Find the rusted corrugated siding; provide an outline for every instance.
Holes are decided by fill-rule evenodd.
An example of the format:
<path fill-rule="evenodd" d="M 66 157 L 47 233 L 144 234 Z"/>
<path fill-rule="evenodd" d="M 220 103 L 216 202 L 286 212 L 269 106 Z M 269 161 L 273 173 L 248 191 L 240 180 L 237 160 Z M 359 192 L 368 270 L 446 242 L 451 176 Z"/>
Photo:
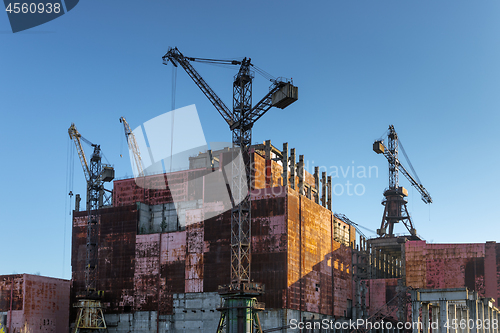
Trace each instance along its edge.
<path fill-rule="evenodd" d="M 135 204 L 130 206 L 123 207 L 105 208 L 101 210 L 99 245 L 99 289 L 104 291 L 104 303 L 107 307 L 107 313 L 120 313 L 130 310 L 133 306 L 134 285 L 135 243 L 135 239 L 137 231 L 137 209 Z M 75 294 L 83 291 L 85 286 L 86 236 L 87 212 L 74 212 L 73 227 L 72 256 L 72 275 L 73 279 L 72 296 L 73 302 Z M 72 318 L 76 315 L 76 311 L 72 311 Z"/>
<path fill-rule="evenodd" d="M 10 311 L 11 301 L 11 292 L 13 296 L 12 299 L 12 310 L 23 310 L 23 293 L 24 295 L 23 274 L 15 274 L 13 275 L 0 275 L 0 312 Z"/>
<path fill-rule="evenodd" d="M 66 280 L 24 274 L 25 291 L 24 302 L 24 319 L 28 329 L 27 331 L 36 332 L 65 333 L 69 330 L 70 287 L 70 281 Z"/>
<path fill-rule="evenodd" d="M 11 287 L 13 296 L 12 313 L 12 329 L 16 332 L 23 330 L 27 332 L 35 332 L 66 333 L 69 329 L 70 287 L 70 281 L 66 280 L 26 274 L 0 276 L 0 312 L 9 312 L 10 306 Z M 11 318 L 10 312 L 7 317 L 7 327 L 9 327 Z"/>
<path fill-rule="evenodd" d="M 428 244 L 424 241 L 408 241 L 405 246 L 406 264 L 406 281 L 407 285 L 417 288 L 429 288 L 433 289 L 448 288 L 457 288 L 466 287 L 470 290 L 476 290 L 482 297 L 487 292 L 493 295 L 487 297 L 498 297 L 498 272 L 491 268 L 485 268 L 485 266 L 492 267 L 497 260 L 495 252 L 496 248 L 496 243 L 476 244 Z"/>
<path fill-rule="evenodd" d="M 426 274 L 426 256 L 427 254 L 426 249 L 427 249 L 425 241 L 412 241 L 406 243 L 405 248 L 405 253 L 406 267 L 405 265 L 406 273 L 406 284 L 415 288 L 425 288 L 427 283 L 426 281 L 429 279 Z"/>
<path fill-rule="evenodd" d="M 286 304 L 287 308 L 326 314 L 345 315 L 348 299 L 352 300 L 351 265 L 351 249 L 335 241 L 332 236 L 332 228 L 333 218 L 331 212 L 303 196 L 299 197 L 296 191 L 289 189 L 287 198 L 288 202 L 288 286 Z M 334 300 L 332 309 L 332 285 L 333 287 Z"/>
<path fill-rule="evenodd" d="M 126 179 L 113 181 L 113 206 L 126 206 L 140 202 L 152 205 L 165 203 L 169 203 L 174 201 L 179 202 L 201 198 L 200 180 L 202 176 L 211 173 L 212 169 L 196 169 L 169 173 L 168 175 L 162 174 L 143 177 L 135 179 Z"/>
<path fill-rule="evenodd" d="M 391 278 L 389 279 L 378 279 L 366 280 L 367 290 L 367 297 L 368 313 L 371 317 L 372 315 L 391 317 L 397 320 L 397 314 L 399 303 L 399 298 L 397 296 L 397 278 Z"/>
<path fill-rule="evenodd" d="M 259 300 L 266 303 L 267 308 L 283 308 L 283 294 L 286 289 L 286 255 L 287 247 L 286 198 L 286 190 L 283 186 L 274 188 L 261 189 L 253 191 L 252 210 L 252 251 L 251 278 L 256 281 L 265 284 L 266 292 Z"/>

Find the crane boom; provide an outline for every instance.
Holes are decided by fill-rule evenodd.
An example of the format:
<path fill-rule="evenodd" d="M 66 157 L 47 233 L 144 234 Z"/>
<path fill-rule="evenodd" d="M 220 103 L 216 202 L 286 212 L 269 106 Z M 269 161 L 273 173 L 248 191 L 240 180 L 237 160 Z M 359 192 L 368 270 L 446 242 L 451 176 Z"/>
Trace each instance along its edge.
<path fill-rule="evenodd" d="M 234 122 L 233 115 L 229 109 L 224 103 L 210 87 L 201 76 L 193 67 L 190 63 L 190 61 L 195 61 L 203 58 L 187 58 L 176 48 L 169 48 L 168 52 L 163 56 L 163 63 L 167 66 L 169 59 L 176 68 L 179 65 L 184 69 L 191 78 L 198 86 L 212 103 L 230 127 Z M 236 61 L 234 64 L 238 64 Z"/>
<path fill-rule="evenodd" d="M 422 200 L 427 204 L 432 203 L 432 199 L 430 195 L 423 185 L 416 180 L 406 169 L 403 164 L 399 161 L 383 143 L 379 141 L 382 145 L 384 149 L 383 155 L 386 157 L 390 164 L 397 165 L 398 170 L 408 179 L 412 186 L 414 186 L 421 195 Z"/>
<path fill-rule="evenodd" d="M 81 139 L 87 141 L 89 141 L 83 138 L 76 128 L 75 124 L 73 122 L 68 130 L 69 136 L 74 142 L 77 149 L 78 154 L 84 173 L 85 178 L 87 182 L 90 180 L 90 171 L 85 154 L 84 150 L 81 143 Z"/>
<path fill-rule="evenodd" d="M 134 159 L 137 171 L 136 177 L 140 177 L 144 175 L 144 172 L 139 147 L 136 141 L 135 136 L 131 130 L 129 125 L 124 116 L 120 118 L 120 123 L 123 123 L 125 134 L 127 141 L 130 153 L 133 154 Z"/>

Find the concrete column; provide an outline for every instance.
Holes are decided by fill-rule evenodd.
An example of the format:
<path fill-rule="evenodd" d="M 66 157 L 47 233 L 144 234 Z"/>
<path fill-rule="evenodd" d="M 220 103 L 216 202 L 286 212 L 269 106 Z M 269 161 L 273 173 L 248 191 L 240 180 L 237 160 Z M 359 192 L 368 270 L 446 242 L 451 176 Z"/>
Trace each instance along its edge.
<path fill-rule="evenodd" d="M 462 313 L 461 317 L 464 323 L 465 323 L 465 327 L 466 328 L 462 329 L 462 333 L 470 333 L 469 330 L 470 330 L 469 317 L 469 311 L 467 307 L 465 306 L 463 306 L 462 309 Z"/>
<path fill-rule="evenodd" d="M 314 173 L 315 187 L 316 191 L 314 197 L 314 199 L 315 203 L 319 204 L 319 167 L 316 166 L 314 169 Z"/>
<path fill-rule="evenodd" d="M 478 331 L 476 325 L 478 317 L 478 307 L 477 300 L 467 300 L 466 302 L 468 309 L 469 314 L 469 318 L 472 319 L 471 324 L 472 325 L 466 325 L 469 326 L 470 333 L 478 333 Z"/>
<path fill-rule="evenodd" d="M 283 167 L 282 178 L 282 186 L 288 186 L 288 143 L 283 143 L 282 160 Z"/>
<path fill-rule="evenodd" d="M 485 299 L 483 300 L 485 309 L 484 311 L 485 329 L 485 333 L 492 333 L 491 311 L 492 309 L 489 305 L 489 299 Z"/>
<path fill-rule="evenodd" d="M 456 308 L 456 313 L 457 331 L 459 333 L 463 333 L 463 329 L 460 325 L 462 318 L 462 309 L 461 305 L 457 305 Z M 462 322 L 463 324 L 463 321 Z"/>
<path fill-rule="evenodd" d="M 430 324 L 429 321 L 429 303 L 422 303 L 422 333 L 429 333 Z"/>
<path fill-rule="evenodd" d="M 456 304 L 454 303 L 449 303 L 448 306 L 448 316 L 449 322 L 448 320 L 449 329 L 449 333 L 457 333 L 456 316 Z"/>
<path fill-rule="evenodd" d="M 439 302 L 439 309 L 440 307 L 439 316 L 439 333 L 448 333 L 448 328 L 449 324 L 448 317 L 448 301 L 445 299 L 440 299 Z"/>
<path fill-rule="evenodd" d="M 304 155 L 299 155 L 299 161 L 297 169 L 298 169 L 298 180 L 299 194 L 301 195 L 305 195 L 304 186 L 305 171 L 304 168 Z"/>
<path fill-rule="evenodd" d="M 328 176 L 327 179 L 327 189 L 328 187 L 327 194 L 328 197 L 327 202 L 327 209 L 331 211 L 332 209 L 332 180 L 331 176 Z"/>
<path fill-rule="evenodd" d="M 413 290 L 409 293 L 411 293 L 412 303 L 412 332 L 415 333 L 419 333 L 419 329 L 420 315 L 420 309 L 422 304 L 419 299 L 418 296 L 418 292 L 414 290 Z"/>
<path fill-rule="evenodd" d="M 322 177 L 321 181 L 322 185 L 321 192 L 321 205 L 324 207 L 326 207 L 327 202 L 326 193 L 327 182 L 326 177 L 326 172 L 322 172 Z"/>
<path fill-rule="evenodd" d="M 438 304 L 434 304 L 432 305 L 431 324 L 432 322 L 431 327 L 432 333 L 438 333 L 438 326 L 436 326 L 439 321 L 439 306 Z"/>
<path fill-rule="evenodd" d="M 290 185 L 292 189 L 295 189 L 295 176 L 296 172 L 295 169 L 296 165 L 296 161 L 295 148 L 292 148 L 290 151 Z"/>
<path fill-rule="evenodd" d="M 477 303 L 478 309 L 477 314 L 477 318 L 476 325 L 478 326 L 477 333 L 485 333 L 484 326 L 484 304 L 482 301 L 478 301 Z"/>

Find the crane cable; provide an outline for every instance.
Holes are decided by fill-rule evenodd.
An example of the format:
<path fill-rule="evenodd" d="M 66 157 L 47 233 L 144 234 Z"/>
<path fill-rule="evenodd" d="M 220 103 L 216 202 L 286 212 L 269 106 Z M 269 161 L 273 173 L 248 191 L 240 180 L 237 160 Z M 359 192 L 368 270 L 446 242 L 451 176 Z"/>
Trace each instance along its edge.
<path fill-rule="evenodd" d="M 176 91 L 177 71 L 177 67 L 173 66 L 172 67 L 172 92 L 171 101 L 172 105 L 171 106 L 172 112 L 171 133 L 170 162 L 169 173 L 173 172 L 172 171 L 173 155 L 174 131 L 175 109 L 175 99 Z"/>
<path fill-rule="evenodd" d="M 66 177 L 66 189 L 67 196 L 65 202 L 63 226 L 63 238 L 62 261 L 62 267 L 61 278 L 65 278 L 65 271 L 66 249 L 66 239 L 67 229 L 68 215 L 71 216 L 72 208 L 73 187 L 74 183 L 74 152 L 75 148 L 71 139 L 67 143 L 67 154 Z M 69 202 L 69 214 L 65 214 L 68 210 L 68 200 Z"/>

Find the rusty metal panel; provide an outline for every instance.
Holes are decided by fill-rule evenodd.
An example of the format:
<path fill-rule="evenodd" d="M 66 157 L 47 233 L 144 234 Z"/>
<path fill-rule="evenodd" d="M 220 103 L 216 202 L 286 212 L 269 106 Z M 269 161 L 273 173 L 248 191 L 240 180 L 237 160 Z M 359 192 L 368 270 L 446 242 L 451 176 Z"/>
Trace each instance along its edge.
<path fill-rule="evenodd" d="M 203 213 L 202 209 L 197 209 L 186 212 L 186 248 L 185 271 L 185 292 L 203 292 L 204 264 L 204 234 Z"/>
<path fill-rule="evenodd" d="M 426 279 L 428 280 L 426 273 L 426 263 L 427 249 L 425 241 L 410 241 L 405 244 L 405 255 L 406 285 L 416 288 L 425 288 L 427 284 L 426 283 Z M 429 276 L 436 275 L 430 272 Z"/>
<path fill-rule="evenodd" d="M 16 274 L 12 275 L 0 275 L 0 312 L 5 312 L 10 310 L 11 300 L 11 293 L 12 295 L 12 310 L 22 310 L 24 301 L 23 297 L 24 291 L 23 274 Z"/>
<path fill-rule="evenodd" d="M 70 281 L 65 280 L 25 274 L 24 277 L 25 290 L 24 303 L 24 318 L 27 331 L 34 331 L 58 333 L 66 333 L 69 329 L 70 288 Z"/>
<path fill-rule="evenodd" d="M 17 332 L 23 330 L 27 332 L 35 332 L 66 333 L 69 329 L 70 287 L 70 281 L 61 279 L 25 274 L 17 274 L 15 275 L 6 275 L 0 276 L 0 312 L 6 312 L 10 310 L 10 297 L 12 292 L 12 329 Z M 9 327 L 11 318 L 10 313 L 7 317 L 7 327 Z"/>
<path fill-rule="evenodd" d="M 332 233 L 334 219 L 331 212 L 303 196 L 298 196 L 296 191 L 289 189 L 287 199 L 288 229 L 288 271 L 286 301 L 286 308 L 339 316 L 343 316 L 347 310 L 347 299 L 352 300 L 352 290 L 351 249 L 335 240 Z"/>
<path fill-rule="evenodd" d="M 138 216 L 136 204 L 130 206 L 107 208 L 102 209 L 100 217 L 99 250 L 99 280 L 98 285 L 99 289 L 104 291 L 104 297 L 103 301 L 107 313 L 123 313 L 131 310 L 133 306 L 134 284 L 135 239 L 137 231 L 137 222 Z M 75 302 L 75 294 L 83 290 L 85 281 L 86 235 L 87 212 L 74 212 L 73 222 L 72 263 L 72 302 Z M 72 309 L 72 321 L 77 313 Z"/>
<path fill-rule="evenodd" d="M 497 246 L 496 242 L 486 242 L 485 246 L 484 269 L 484 281 L 485 297 L 494 298 L 495 300 L 500 296 L 497 292 L 497 269 L 496 246 Z"/>

